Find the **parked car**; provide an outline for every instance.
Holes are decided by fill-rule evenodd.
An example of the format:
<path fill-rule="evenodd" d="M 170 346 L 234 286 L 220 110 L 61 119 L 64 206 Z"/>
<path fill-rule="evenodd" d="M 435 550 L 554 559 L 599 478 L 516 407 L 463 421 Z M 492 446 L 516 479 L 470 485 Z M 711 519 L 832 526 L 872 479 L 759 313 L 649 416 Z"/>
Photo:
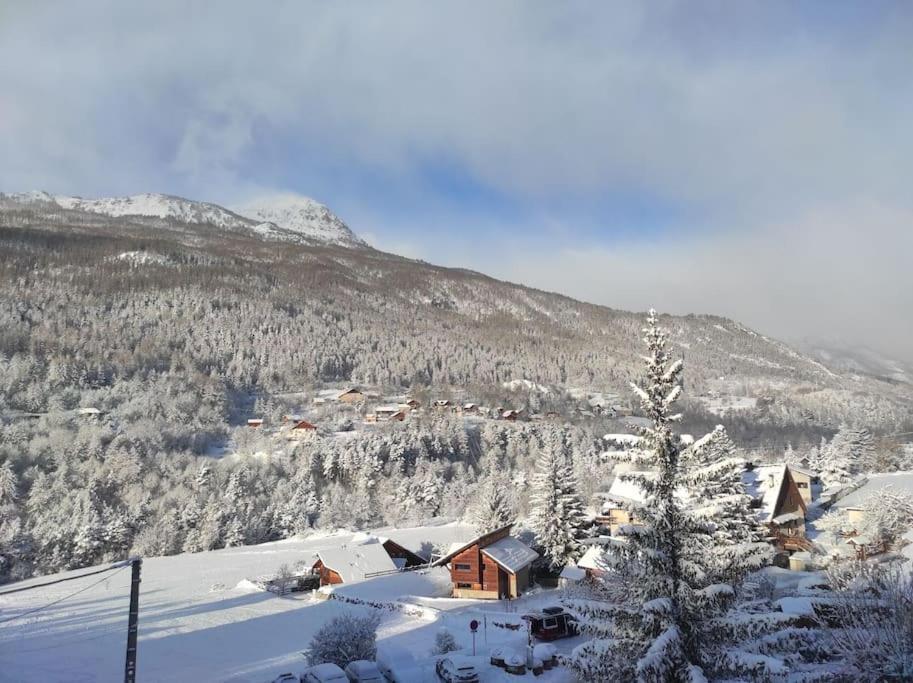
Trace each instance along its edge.
<path fill-rule="evenodd" d="M 436 666 L 436 672 L 439 678 L 446 683 L 476 683 L 480 680 L 478 671 L 474 663 L 465 657 L 457 656 L 447 656 L 438 660 Z"/>
<path fill-rule="evenodd" d="M 407 683 L 412 680 L 418 680 L 415 670 L 417 666 L 413 653 L 405 649 L 397 646 L 385 645 L 377 651 L 376 663 L 381 672 L 389 683 Z"/>
<path fill-rule="evenodd" d="M 345 669 L 345 673 L 349 681 L 356 683 L 385 683 L 385 680 L 376 663 L 366 660 L 358 660 L 348 664 Z"/>
<path fill-rule="evenodd" d="M 349 679 L 343 670 L 335 664 L 331 663 L 325 663 L 309 667 L 301 677 L 301 683 L 349 683 Z"/>
<path fill-rule="evenodd" d="M 284 673 L 273 679 L 273 683 L 300 683 L 300 679 L 297 675 L 290 673 Z"/>
<path fill-rule="evenodd" d="M 533 636 L 540 640 L 547 641 L 574 636 L 578 633 L 576 621 L 573 616 L 560 607 L 546 607 L 539 613 L 526 614 L 522 618 L 530 622 L 530 630 Z"/>

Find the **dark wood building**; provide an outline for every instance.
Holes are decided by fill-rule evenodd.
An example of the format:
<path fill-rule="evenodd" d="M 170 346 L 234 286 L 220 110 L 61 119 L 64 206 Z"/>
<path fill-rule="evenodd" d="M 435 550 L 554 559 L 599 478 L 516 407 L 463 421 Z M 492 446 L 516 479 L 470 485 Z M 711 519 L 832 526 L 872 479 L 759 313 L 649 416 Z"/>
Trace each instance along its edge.
<path fill-rule="evenodd" d="M 517 539 L 510 536 L 511 524 L 482 535 L 463 545 L 452 549 L 448 554 L 434 562 L 434 566 L 449 566 L 453 587 L 452 597 L 495 599 L 515 598 L 522 594 L 530 584 L 529 568 L 538 554 Z"/>

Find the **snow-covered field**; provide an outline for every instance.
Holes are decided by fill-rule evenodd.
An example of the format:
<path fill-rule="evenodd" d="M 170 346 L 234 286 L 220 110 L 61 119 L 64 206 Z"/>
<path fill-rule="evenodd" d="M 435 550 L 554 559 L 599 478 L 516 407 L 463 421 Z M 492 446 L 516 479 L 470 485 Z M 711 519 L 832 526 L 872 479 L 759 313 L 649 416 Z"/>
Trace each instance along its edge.
<path fill-rule="evenodd" d="M 248 580 L 275 572 L 280 565 L 311 559 L 315 551 L 353 540 L 351 532 L 334 535 L 143 560 L 139 624 L 138 681 L 223 681 L 261 683 L 285 671 L 300 673 L 307 667 L 302 654 L 315 631 L 330 618 L 345 611 L 363 612 L 372 609 L 305 593 L 281 597 L 258 589 Z M 0 597 L 0 681 L 30 682 L 65 681 L 82 682 L 119 680 L 123 672 L 130 571 L 125 570 Z M 494 623 L 517 623 L 523 611 L 555 602 L 553 590 L 530 594 L 506 607 L 498 602 L 445 599 L 449 586 L 446 570 L 438 569 L 425 573 L 394 574 L 335 589 L 343 596 L 386 603 L 405 602 L 416 609 L 381 611 L 383 620 L 378 633 L 378 648 L 407 651 L 415 660 L 409 676 L 417 681 L 433 680 L 433 660 L 429 655 L 439 628 L 447 626 L 460 644 L 471 654 L 470 620 L 489 624 L 477 634 L 477 654 L 487 654 L 487 646 L 525 647 L 525 631 L 494 627 Z M 376 531 L 414 549 L 426 544 L 447 544 L 468 539 L 472 532 L 463 525 L 451 524 L 410 529 Z M 557 669 L 535 679 L 554 682 L 571 680 L 566 670 Z M 518 680 L 496 669 L 485 670 L 483 681 Z M 87 572 L 83 569 L 72 573 L 33 579 L 16 587 Z M 568 651 L 580 640 L 559 641 L 559 650 Z M 33 614 L 24 614 L 82 590 L 77 594 Z"/>

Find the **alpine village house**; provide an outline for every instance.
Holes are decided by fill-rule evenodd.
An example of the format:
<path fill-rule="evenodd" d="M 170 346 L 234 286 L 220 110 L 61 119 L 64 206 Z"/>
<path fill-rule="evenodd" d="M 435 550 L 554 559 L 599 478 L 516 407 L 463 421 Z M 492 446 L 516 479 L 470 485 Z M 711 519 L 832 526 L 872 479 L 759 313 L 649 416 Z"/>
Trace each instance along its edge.
<path fill-rule="evenodd" d="M 481 535 L 467 543 L 453 547 L 446 555 L 434 562 L 433 566 L 449 566 L 453 588 L 452 597 L 457 598 L 512 599 L 520 596 L 530 586 L 530 565 L 539 557 L 537 553 L 517 539 L 510 536 L 511 524 Z"/>

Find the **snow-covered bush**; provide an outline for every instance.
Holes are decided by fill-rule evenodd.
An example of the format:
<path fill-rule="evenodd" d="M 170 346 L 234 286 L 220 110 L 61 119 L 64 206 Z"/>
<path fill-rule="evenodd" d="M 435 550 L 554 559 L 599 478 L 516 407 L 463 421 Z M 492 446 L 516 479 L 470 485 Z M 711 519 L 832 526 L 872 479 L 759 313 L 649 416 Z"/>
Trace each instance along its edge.
<path fill-rule="evenodd" d="M 363 616 L 347 613 L 332 619 L 325 623 L 314 635 L 309 645 L 308 654 L 309 664 L 314 665 L 327 662 L 336 664 L 341 668 L 355 660 L 374 660 L 376 656 L 376 631 L 381 619 L 375 613 Z"/>
<path fill-rule="evenodd" d="M 842 661 L 843 671 L 849 681 L 913 681 L 913 575 L 894 568 L 860 562 L 833 570 L 829 576 L 832 586 L 838 589 L 836 604 L 832 605 L 837 626 L 830 631 L 832 646 Z"/>
<path fill-rule="evenodd" d="M 452 633 L 447 629 L 443 627 L 436 633 L 434 647 L 431 653 L 433 655 L 443 655 L 458 650 L 459 647 Z"/>

